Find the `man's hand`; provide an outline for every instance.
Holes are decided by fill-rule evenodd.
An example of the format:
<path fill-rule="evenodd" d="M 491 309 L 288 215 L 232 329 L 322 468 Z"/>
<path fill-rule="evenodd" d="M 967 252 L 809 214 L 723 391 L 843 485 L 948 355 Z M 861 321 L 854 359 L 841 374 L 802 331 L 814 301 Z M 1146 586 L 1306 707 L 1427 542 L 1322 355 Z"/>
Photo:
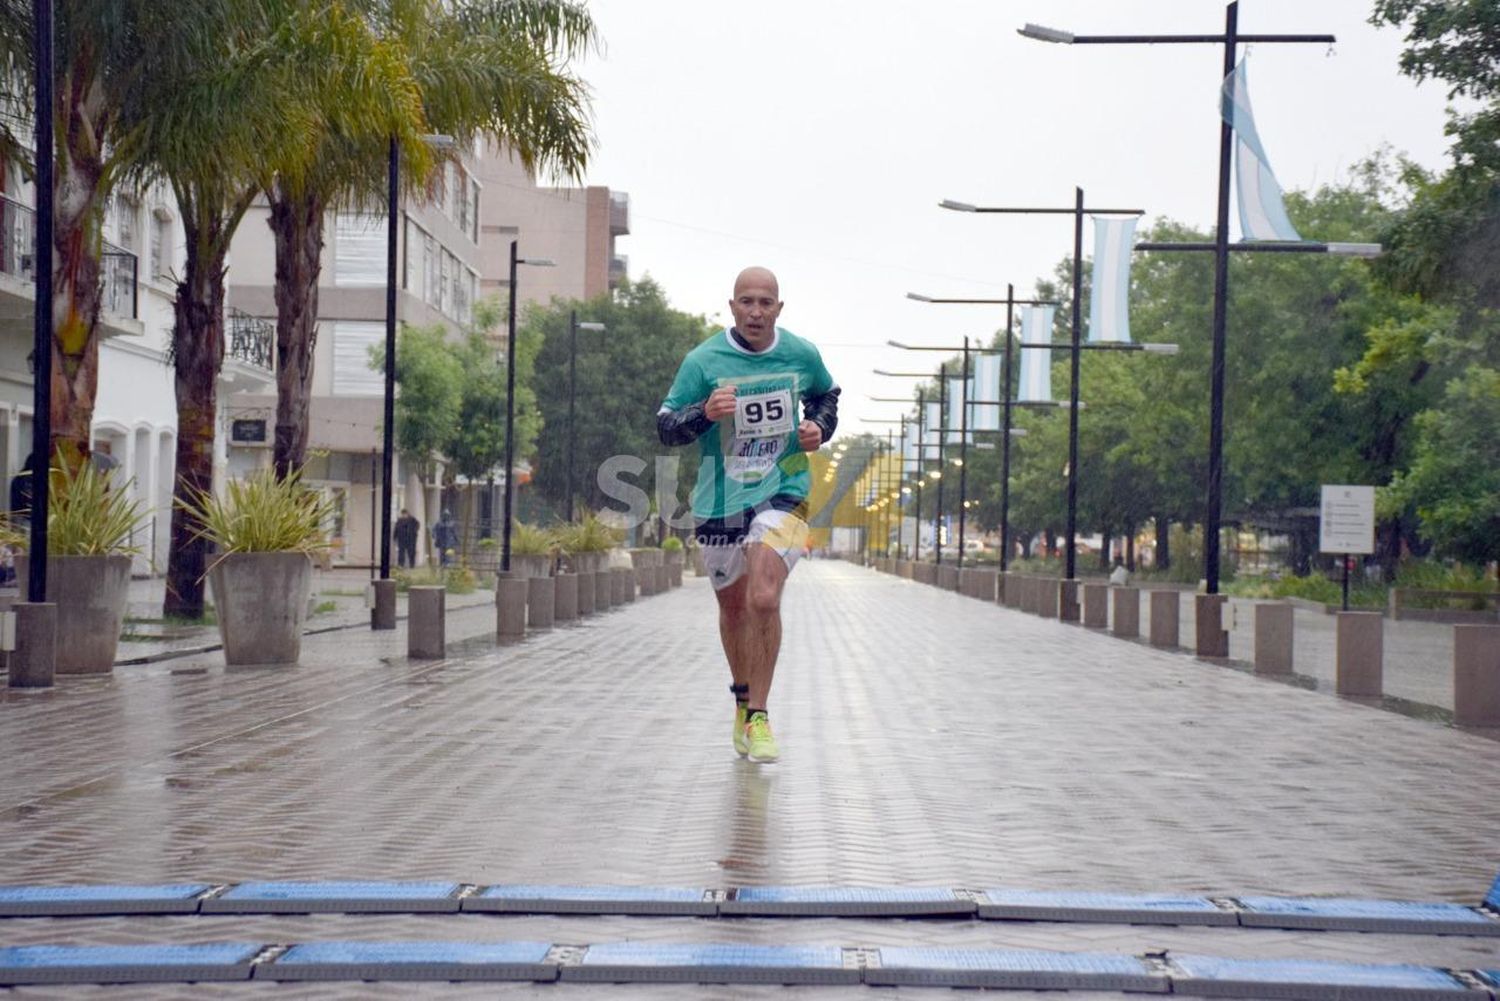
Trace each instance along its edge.
<path fill-rule="evenodd" d="M 736 409 L 736 387 L 731 385 L 717 388 L 713 390 L 704 405 L 704 415 L 710 420 L 716 422 L 733 415 Z"/>
<path fill-rule="evenodd" d="M 798 425 L 797 434 L 800 447 L 805 452 L 809 453 L 817 451 L 823 442 L 823 435 L 820 426 L 811 420 L 804 420 Z"/>

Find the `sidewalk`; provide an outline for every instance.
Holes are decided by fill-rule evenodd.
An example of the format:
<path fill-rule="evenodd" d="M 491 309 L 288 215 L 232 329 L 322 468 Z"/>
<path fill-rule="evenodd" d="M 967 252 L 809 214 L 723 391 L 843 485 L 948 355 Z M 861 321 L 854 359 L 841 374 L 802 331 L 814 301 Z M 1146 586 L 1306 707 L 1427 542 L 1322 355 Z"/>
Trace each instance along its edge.
<path fill-rule="evenodd" d="M 405 658 L 405 633 L 353 628 L 307 636 L 297 668 L 227 670 L 216 652 L 118 668 L 111 679 L 65 679 L 50 692 L 0 694 L 0 883 L 68 883 L 363 879 L 710 887 L 782 885 L 1009 887 L 1236 895 L 1334 895 L 1475 903 L 1500 869 L 1500 742 L 835 562 L 805 562 L 786 587 L 783 651 L 771 708 L 784 760 L 757 768 L 730 750 L 730 707 L 712 597 L 704 580 L 505 647 L 493 646 L 494 610 L 485 602 L 449 611 L 450 659 L 418 663 Z M 659 919 L 410 915 L 306 917 L 9 919 L 0 923 L 5 943 L 367 938 L 822 942 L 1142 951 L 1166 948 L 1214 954 L 1494 967 L 1497 939 L 1021 923 Z M 634 989 L 634 997 L 829 997 L 845 988 L 766 989 L 721 994 L 655 987 Z M 403 996 L 399 985 L 354 984 L 338 996 Z M 137 997 L 191 996 L 153 988 Z M 241 984 L 245 996 L 281 989 Z"/>

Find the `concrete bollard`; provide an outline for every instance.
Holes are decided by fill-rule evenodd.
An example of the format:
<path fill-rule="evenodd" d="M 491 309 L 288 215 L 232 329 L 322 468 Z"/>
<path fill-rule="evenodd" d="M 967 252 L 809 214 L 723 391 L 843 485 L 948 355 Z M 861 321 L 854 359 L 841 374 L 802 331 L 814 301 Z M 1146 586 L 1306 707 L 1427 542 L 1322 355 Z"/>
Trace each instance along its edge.
<path fill-rule="evenodd" d="M 1500 625 L 1456 625 L 1454 631 L 1454 720 L 1458 725 L 1493 727 L 1500 726 Z"/>
<path fill-rule="evenodd" d="M 938 567 L 937 574 L 937 582 L 940 589 L 947 591 L 954 591 L 958 590 L 959 577 L 958 568 L 950 564 L 943 564 Z"/>
<path fill-rule="evenodd" d="M 1108 604 L 1109 588 L 1107 584 L 1097 583 L 1085 583 L 1083 587 L 1083 623 L 1086 628 L 1105 629 L 1108 625 Z"/>
<path fill-rule="evenodd" d="M 580 618 L 591 616 L 595 611 L 595 573 L 587 571 L 576 573 L 577 581 L 577 610 Z"/>
<path fill-rule="evenodd" d="M 408 657 L 416 659 L 442 659 L 445 655 L 445 605 L 446 591 L 443 586 L 413 586 L 408 589 Z"/>
<path fill-rule="evenodd" d="M 1223 614 L 1226 608 L 1227 596 L 1220 594 L 1195 594 L 1194 599 L 1195 652 L 1198 657 L 1228 658 L 1228 632 L 1223 627 Z"/>
<path fill-rule="evenodd" d="M 558 573 L 554 578 L 554 623 L 575 621 L 578 616 L 578 579 L 575 573 Z"/>
<path fill-rule="evenodd" d="M 1149 591 L 1150 599 L 1149 641 L 1152 646 L 1168 649 L 1177 649 L 1179 645 L 1179 620 L 1180 616 L 1178 591 L 1161 589 Z"/>
<path fill-rule="evenodd" d="M 512 638 L 524 636 L 526 628 L 526 609 L 529 589 L 527 578 L 502 573 L 496 580 L 497 629 L 497 638 Z"/>
<path fill-rule="evenodd" d="M 997 571 L 996 580 L 996 602 L 1007 607 L 1010 603 L 1007 597 L 1006 591 L 1007 580 L 1011 575 L 1005 571 Z"/>
<path fill-rule="evenodd" d="M 1040 615 L 1039 587 L 1039 580 L 1033 576 L 1027 575 L 1019 578 L 1021 589 L 1020 607 L 1023 612 Z"/>
<path fill-rule="evenodd" d="M 1075 579 L 1064 579 L 1057 582 L 1059 608 L 1058 615 L 1061 621 L 1070 622 L 1076 622 L 1080 621 L 1079 582 Z"/>
<path fill-rule="evenodd" d="M 1060 611 L 1059 602 L 1061 592 L 1058 579 L 1047 577 L 1040 577 L 1036 579 L 1037 598 L 1037 612 L 1042 618 L 1057 619 Z"/>
<path fill-rule="evenodd" d="M 604 567 L 594 572 L 594 602 L 596 611 L 601 612 L 608 610 L 612 607 L 613 583 L 611 572 L 608 567 Z"/>
<path fill-rule="evenodd" d="M 1140 634 L 1140 592 L 1137 587 L 1113 587 L 1113 636 L 1124 639 L 1137 639 Z"/>
<path fill-rule="evenodd" d="M 668 564 L 667 568 L 669 572 L 669 587 L 674 588 L 680 588 L 683 583 L 683 575 L 684 567 L 682 562 L 675 561 Z"/>
<path fill-rule="evenodd" d="M 1383 693 L 1383 616 L 1376 612 L 1351 612 L 1336 612 L 1336 692 L 1341 695 L 1377 697 Z"/>
<path fill-rule="evenodd" d="M 1258 602 L 1255 607 L 1254 638 L 1255 642 L 1254 663 L 1254 673 L 1264 675 L 1285 675 L 1293 673 L 1294 633 L 1294 607 L 1287 602 Z"/>
<path fill-rule="evenodd" d="M 57 634 L 57 607 L 55 603 L 17 602 L 12 609 L 16 616 L 16 648 L 8 654 L 8 686 L 14 688 L 43 688 L 53 686 L 55 677 Z"/>
<path fill-rule="evenodd" d="M 392 630 L 396 629 L 397 593 L 396 581 L 391 579 L 379 579 L 371 582 L 374 600 L 371 610 L 371 625 L 373 630 Z"/>
<path fill-rule="evenodd" d="M 664 564 L 656 568 L 656 593 L 661 594 L 667 592 L 671 587 L 670 567 Z"/>
<path fill-rule="evenodd" d="M 554 625 L 556 599 L 554 577 L 528 577 L 527 624 L 529 629 L 541 629 L 550 628 Z"/>
<path fill-rule="evenodd" d="M 636 579 L 634 570 L 627 568 L 617 568 L 612 570 L 612 574 L 615 584 L 615 589 L 612 595 L 612 600 L 615 605 L 630 603 L 636 601 Z"/>
<path fill-rule="evenodd" d="M 996 572 L 992 570 L 973 568 L 964 568 L 960 573 L 960 593 L 968 597 L 986 601 L 993 601 L 996 593 Z"/>
<path fill-rule="evenodd" d="M 901 561 L 900 566 L 900 576 L 905 579 L 909 580 L 914 579 L 914 562 L 910 559 Z"/>

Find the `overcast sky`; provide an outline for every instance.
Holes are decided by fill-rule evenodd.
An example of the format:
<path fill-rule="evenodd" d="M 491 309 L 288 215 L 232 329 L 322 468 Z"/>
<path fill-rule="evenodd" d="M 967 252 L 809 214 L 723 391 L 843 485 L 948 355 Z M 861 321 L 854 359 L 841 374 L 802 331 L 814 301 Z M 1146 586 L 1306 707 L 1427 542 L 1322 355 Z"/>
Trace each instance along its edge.
<path fill-rule="evenodd" d="M 921 305 L 904 298 L 907 291 L 962 297 L 1003 296 L 1010 281 L 1021 297 L 1073 247 L 1068 217 L 975 216 L 938 209 L 943 197 L 982 205 L 1071 206 L 1078 185 L 1091 206 L 1134 209 L 1208 228 L 1215 212 L 1221 48 L 1217 46 L 1064 46 L 1023 39 L 1015 30 L 1028 20 L 1082 34 L 1215 33 L 1223 29 L 1224 6 L 1199 0 L 928 0 L 924 2 L 787 0 L 724 4 L 694 0 L 589 0 L 606 49 L 581 67 L 593 90 L 598 150 L 587 180 L 631 195 L 631 234 L 618 242 L 632 276 L 656 278 L 676 308 L 726 319 L 732 279 L 743 265 L 764 264 L 777 272 L 786 306 L 780 324 L 816 342 L 843 390 L 843 428 L 855 432 L 860 418 L 895 417 L 901 405 L 869 402 L 867 395 L 910 397 L 913 382 L 875 377 L 871 369 L 926 370 L 941 356 L 884 348 L 887 338 L 929 345 L 959 344 L 965 335 L 986 338 L 1003 323 L 1003 307 Z M 1444 89 L 1440 83 L 1417 84 L 1398 73 L 1401 32 L 1367 25 L 1371 1 L 1242 0 L 1240 32 L 1334 34 L 1338 43 L 1250 46 L 1249 85 L 1261 138 L 1283 188 L 1310 188 L 1344 178 L 1351 166 L 1385 143 L 1435 169 L 1445 162 Z"/>

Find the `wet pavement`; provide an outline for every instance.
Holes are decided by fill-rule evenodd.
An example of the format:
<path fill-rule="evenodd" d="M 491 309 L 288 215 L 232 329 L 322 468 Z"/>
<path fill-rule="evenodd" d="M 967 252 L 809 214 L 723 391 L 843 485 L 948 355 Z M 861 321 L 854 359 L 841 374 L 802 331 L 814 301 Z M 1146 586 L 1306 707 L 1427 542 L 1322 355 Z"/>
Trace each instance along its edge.
<path fill-rule="evenodd" d="M 784 751 L 776 766 L 753 766 L 735 757 L 713 599 L 705 580 L 507 646 L 495 646 L 489 593 L 448 613 L 449 659 L 408 661 L 404 623 L 393 633 L 351 627 L 308 635 L 297 667 L 227 670 L 215 651 L 120 667 L 107 679 L 65 679 L 51 691 L 0 694 L 0 882 L 53 884 L 356 879 L 706 887 L 786 885 L 998 887 L 1236 895 L 1325 895 L 1477 903 L 1500 869 L 1500 740 L 976 601 L 837 561 L 800 565 L 785 591 L 785 641 L 770 712 Z M 1467 969 L 1500 964 L 1500 938 L 940 920 L 340 915 L 35 918 L 0 920 L 0 944 L 433 939 L 967 946 L 1425 963 Z M 443 985 L 443 993 L 720 997 L 861 996 L 871 988 L 595 987 L 589 985 Z M 254 985 L 213 988 L 227 996 L 406 996 L 410 984 Z M 113 997 L 185 997 L 193 987 L 107 988 Z M 929 989 L 894 988 L 879 996 L 933 996 Z M 54 996 L 60 988 L 17 988 L 17 996 Z M 367 622 L 362 598 L 342 615 Z"/>

